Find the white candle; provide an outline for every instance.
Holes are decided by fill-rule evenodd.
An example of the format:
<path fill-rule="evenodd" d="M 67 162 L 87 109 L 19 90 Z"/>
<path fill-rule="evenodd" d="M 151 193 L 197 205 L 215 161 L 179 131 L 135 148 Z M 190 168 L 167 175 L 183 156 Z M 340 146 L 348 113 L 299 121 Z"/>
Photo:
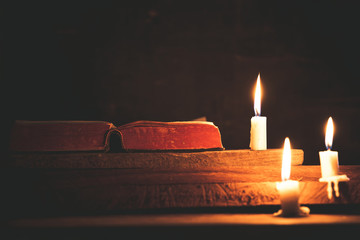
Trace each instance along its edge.
<path fill-rule="evenodd" d="M 281 207 L 283 216 L 296 216 L 299 212 L 299 202 L 298 200 L 300 195 L 299 186 L 299 181 L 287 180 L 286 181 L 280 182 L 276 185 L 278 191 L 280 195 Z"/>
<path fill-rule="evenodd" d="M 250 142 L 249 146 L 251 150 L 266 150 L 267 148 L 266 124 L 267 120 L 266 117 L 260 116 L 261 110 L 261 95 L 260 76 L 260 72 L 257 79 L 257 82 L 255 91 L 254 104 L 254 108 L 255 116 L 251 118 Z"/>
<path fill-rule="evenodd" d="M 339 165 L 338 162 L 338 152 L 336 151 L 331 151 L 332 144 L 333 140 L 334 126 L 333 121 L 331 117 L 329 117 L 326 128 L 325 141 L 325 146 L 326 144 L 327 151 L 320 151 L 319 154 L 320 159 L 321 169 L 322 178 L 326 178 L 339 175 L 338 174 Z"/>
<path fill-rule="evenodd" d="M 321 173 L 323 178 L 331 177 L 334 176 L 338 175 L 338 152 L 336 151 L 326 150 L 328 151 L 321 151 L 319 152 L 321 168 Z"/>
<path fill-rule="evenodd" d="M 306 207 L 300 207 L 299 202 L 300 191 L 299 188 L 299 182 L 297 181 L 290 180 L 291 164 L 291 151 L 290 142 L 289 138 L 286 138 L 284 144 L 283 157 L 282 164 L 282 168 L 281 172 L 282 182 L 278 182 L 276 186 L 280 196 L 281 206 L 281 210 L 274 215 L 279 216 L 290 217 L 295 216 L 305 216 L 309 214 L 310 210 Z"/>
<path fill-rule="evenodd" d="M 345 175 L 339 175 L 338 151 L 331 151 L 333 140 L 334 130 L 334 126 L 333 121 L 331 117 L 329 117 L 326 128 L 325 139 L 325 144 L 328 151 L 320 151 L 319 153 L 321 169 L 322 178 L 319 179 L 320 182 L 327 182 L 328 184 L 327 191 L 329 200 L 333 198 L 333 189 L 334 187 L 335 197 L 339 197 L 340 195 L 338 183 L 351 180 Z"/>

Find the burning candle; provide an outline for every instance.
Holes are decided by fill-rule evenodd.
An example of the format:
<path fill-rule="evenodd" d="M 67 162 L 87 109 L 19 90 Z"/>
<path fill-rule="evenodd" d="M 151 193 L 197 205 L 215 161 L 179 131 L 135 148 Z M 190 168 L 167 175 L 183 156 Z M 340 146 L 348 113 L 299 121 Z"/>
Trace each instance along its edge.
<path fill-rule="evenodd" d="M 281 175 L 282 181 L 283 182 L 277 183 L 277 190 L 279 191 L 282 211 L 283 216 L 290 216 L 297 215 L 299 207 L 298 199 L 300 194 L 299 187 L 299 182 L 297 181 L 290 180 L 291 162 L 291 151 L 289 138 L 286 138 L 284 144 Z"/>
<path fill-rule="evenodd" d="M 299 202 L 300 191 L 299 188 L 299 181 L 290 180 L 291 164 L 291 151 L 290 142 L 289 138 L 286 138 L 284 144 L 284 145 L 281 174 L 282 182 L 277 183 L 276 187 L 280 195 L 281 206 L 281 210 L 276 213 L 275 212 L 275 216 L 282 216 L 286 217 L 299 216 L 305 216 L 309 214 L 310 210 L 306 207 L 300 207 Z"/>
<path fill-rule="evenodd" d="M 325 143 L 327 150 L 325 151 L 320 151 L 319 154 L 321 169 L 322 178 L 319 179 L 320 182 L 327 182 L 328 184 L 327 191 L 329 200 L 333 197 L 332 191 L 333 193 L 332 182 L 333 184 L 336 197 L 339 197 L 340 195 L 338 183 L 347 181 L 351 180 L 345 175 L 338 175 L 339 170 L 338 155 L 338 151 L 331 151 L 333 141 L 334 127 L 333 121 L 331 117 L 329 117 L 326 128 L 325 139 Z"/>
<path fill-rule="evenodd" d="M 251 118 L 250 142 L 250 146 L 249 144 L 251 150 L 266 150 L 267 148 L 266 124 L 267 119 L 268 118 L 260 116 L 261 110 L 261 92 L 260 77 L 260 73 L 259 73 L 257 78 L 256 89 L 255 87 L 254 108 L 255 116 Z"/>
<path fill-rule="evenodd" d="M 331 151 L 333 141 L 334 127 L 333 121 L 331 117 L 329 117 L 326 128 L 325 140 L 325 144 L 327 149 L 327 151 L 320 151 L 319 153 L 321 168 L 322 177 L 325 178 L 338 175 L 338 152 L 336 151 Z"/>

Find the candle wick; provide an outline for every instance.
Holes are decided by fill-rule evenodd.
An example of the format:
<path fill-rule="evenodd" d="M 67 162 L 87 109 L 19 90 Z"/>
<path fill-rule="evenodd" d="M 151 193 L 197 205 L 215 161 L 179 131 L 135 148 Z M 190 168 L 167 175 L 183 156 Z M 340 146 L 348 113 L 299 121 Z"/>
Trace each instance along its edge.
<path fill-rule="evenodd" d="M 326 149 L 329 151 L 333 150 L 332 149 L 332 144 L 330 144 L 327 142 L 325 142 Z"/>

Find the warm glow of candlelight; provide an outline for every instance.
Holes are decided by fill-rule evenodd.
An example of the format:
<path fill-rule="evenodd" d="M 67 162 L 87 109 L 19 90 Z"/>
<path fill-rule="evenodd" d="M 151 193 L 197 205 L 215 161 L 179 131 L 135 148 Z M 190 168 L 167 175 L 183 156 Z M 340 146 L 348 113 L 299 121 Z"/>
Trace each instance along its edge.
<path fill-rule="evenodd" d="M 282 181 L 285 181 L 290 179 L 291 163 L 291 152 L 290 141 L 288 137 L 285 139 L 283 153 L 282 166 L 281 175 Z"/>
<path fill-rule="evenodd" d="M 255 116 L 260 116 L 261 110 L 261 91 L 260 78 L 260 74 L 259 72 L 257 79 L 256 88 L 255 90 L 254 105 Z"/>
<path fill-rule="evenodd" d="M 300 191 L 299 185 L 299 181 L 290 180 L 291 164 L 291 150 L 290 141 L 288 137 L 287 137 L 284 142 L 283 156 L 282 163 L 282 167 L 281 174 L 282 182 L 278 182 L 276 186 L 280 196 L 281 206 L 281 210 L 274 214 L 275 216 L 292 217 L 304 216 L 308 216 L 310 212 L 310 209 L 306 207 L 300 207 L 299 203 Z"/>
<path fill-rule="evenodd" d="M 326 128 L 325 141 L 326 148 L 329 150 L 332 148 L 333 141 L 334 127 L 333 121 L 331 117 L 329 117 Z"/>

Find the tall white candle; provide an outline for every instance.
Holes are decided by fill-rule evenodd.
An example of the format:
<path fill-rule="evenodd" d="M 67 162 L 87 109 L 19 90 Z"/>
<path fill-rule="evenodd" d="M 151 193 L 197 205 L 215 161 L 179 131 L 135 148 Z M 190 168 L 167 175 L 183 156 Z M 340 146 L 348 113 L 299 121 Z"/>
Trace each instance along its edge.
<path fill-rule="evenodd" d="M 266 126 L 267 118 L 262 116 L 260 116 L 261 112 L 261 92 L 260 77 L 260 73 L 258 74 L 255 92 L 254 103 L 254 108 L 255 116 L 251 118 L 250 142 L 249 146 L 251 150 L 266 150 L 267 148 L 267 143 Z"/>
<path fill-rule="evenodd" d="M 333 121 L 331 117 L 329 117 L 326 128 L 325 141 L 325 146 L 326 144 L 327 151 L 321 151 L 319 152 L 320 162 L 321 168 L 322 178 L 332 177 L 333 176 L 337 176 L 339 167 L 338 160 L 338 152 L 336 151 L 331 151 L 333 139 L 334 127 Z"/>

